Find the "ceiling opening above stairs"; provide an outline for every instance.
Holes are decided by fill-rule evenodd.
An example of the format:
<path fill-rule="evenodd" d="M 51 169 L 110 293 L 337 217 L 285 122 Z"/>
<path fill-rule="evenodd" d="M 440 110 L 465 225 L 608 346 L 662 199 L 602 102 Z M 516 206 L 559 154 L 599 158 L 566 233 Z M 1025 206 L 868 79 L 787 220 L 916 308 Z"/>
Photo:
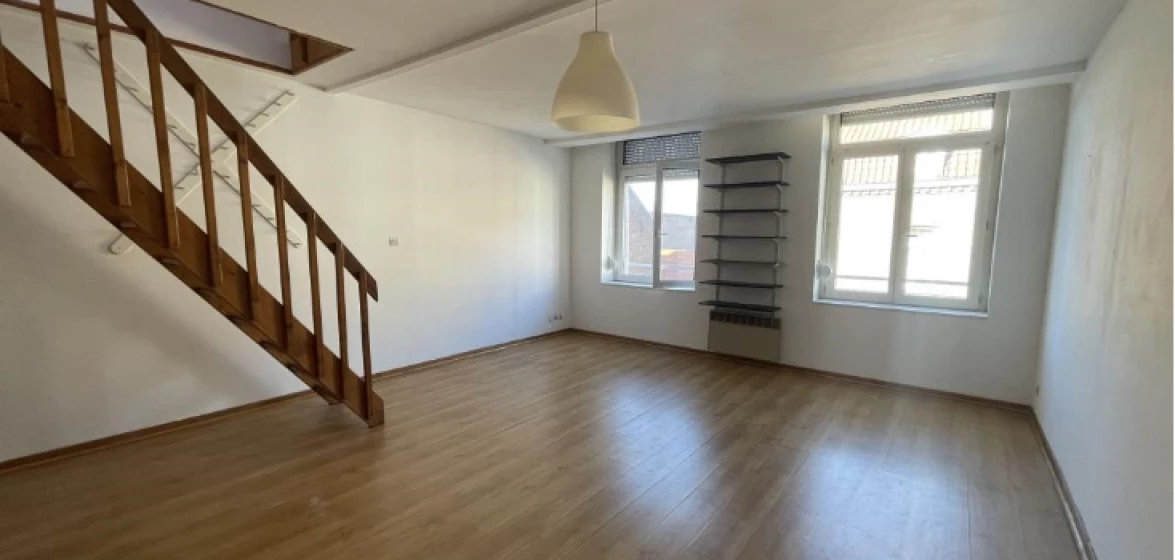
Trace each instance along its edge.
<path fill-rule="evenodd" d="M 151 18 L 174 46 L 187 50 L 222 58 L 284 74 L 299 74 L 350 52 L 350 48 L 199 0 L 153 0 L 142 4 L 143 11 Z M 57 11 L 62 21 L 91 25 L 95 22 L 92 0 L 57 0 Z M 40 9 L 40 0 L 0 0 L 0 9 L 7 7 L 35 12 Z M 112 16 L 111 21 L 113 30 L 125 33 L 131 32 L 117 16 Z"/>

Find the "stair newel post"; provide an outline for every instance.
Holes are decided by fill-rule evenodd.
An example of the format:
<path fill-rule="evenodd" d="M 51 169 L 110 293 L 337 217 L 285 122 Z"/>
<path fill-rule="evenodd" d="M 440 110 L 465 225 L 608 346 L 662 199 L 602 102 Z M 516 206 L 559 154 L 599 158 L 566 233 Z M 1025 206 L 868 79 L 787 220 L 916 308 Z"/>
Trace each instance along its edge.
<path fill-rule="evenodd" d="M 283 310 L 284 349 L 288 352 L 291 348 L 295 322 L 293 310 L 293 304 L 290 273 L 286 211 L 286 190 L 287 182 L 284 176 L 279 174 L 274 179 L 274 202 L 277 227 L 277 238 Z"/>
<path fill-rule="evenodd" d="M 253 208 L 251 188 L 250 145 L 250 136 L 242 129 L 237 131 L 235 141 L 237 146 L 238 176 L 246 258 L 246 269 L 248 277 L 248 298 L 249 320 L 256 320 L 256 307 L 260 297 L 260 291 L 258 278 L 253 215 Z"/>
<path fill-rule="evenodd" d="M 169 143 L 169 130 L 166 116 L 161 59 L 160 34 L 154 29 L 148 29 L 145 37 L 153 119 L 156 139 L 157 155 L 160 172 L 160 187 L 162 194 L 166 244 L 170 250 L 177 251 L 180 246 L 175 192 L 172 175 L 171 157 Z"/>
<path fill-rule="evenodd" d="M 193 94 L 195 110 L 199 159 L 205 214 L 206 230 L 208 238 L 208 252 L 210 283 L 212 290 L 220 290 L 222 271 L 221 264 L 221 250 L 219 240 L 215 204 L 213 167 L 212 163 L 208 124 L 208 93 L 205 85 L 201 82 L 196 84 Z"/>
<path fill-rule="evenodd" d="M 40 0 L 40 6 L 44 40 L 46 45 L 50 86 L 53 95 L 57 138 L 57 147 L 59 155 L 63 157 L 74 157 L 75 150 L 72 132 L 71 111 L 68 105 L 62 55 L 58 28 L 56 0 Z"/>
<path fill-rule="evenodd" d="M 107 4 L 107 0 L 94 0 L 93 4 L 102 83 L 104 95 L 108 130 L 114 168 L 117 201 L 120 207 L 127 207 L 131 205 L 128 175 L 121 124 L 117 83 L 115 77 L 111 32 Z"/>
<path fill-rule="evenodd" d="M 345 401 L 345 385 L 349 369 L 349 348 L 347 328 L 346 297 L 345 287 L 346 283 L 346 274 L 345 263 L 347 255 L 347 250 L 340 241 L 335 243 L 336 277 L 337 314 L 339 333 L 339 349 L 340 365 L 338 379 L 338 396 Z"/>
<path fill-rule="evenodd" d="M 323 317 L 321 304 L 320 283 L 318 259 L 318 216 L 311 211 L 305 218 L 307 225 L 308 235 L 307 243 L 310 278 L 310 289 L 311 293 L 314 336 L 314 373 L 317 380 L 322 380 L 324 370 L 323 359 L 325 355 L 323 335 Z"/>
<path fill-rule="evenodd" d="M 370 342 L 369 311 L 368 298 L 368 275 L 365 270 L 359 277 L 360 294 L 360 312 L 361 334 L 362 353 L 364 372 L 363 415 L 364 419 L 371 425 L 375 418 L 372 408 L 373 396 L 373 373 Z"/>
<path fill-rule="evenodd" d="M 11 93 L 6 65 L 6 58 L 7 56 L 3 47 L 3 37 L 0 33 L 0 103 L 10 103 L 12 98 Z"/>

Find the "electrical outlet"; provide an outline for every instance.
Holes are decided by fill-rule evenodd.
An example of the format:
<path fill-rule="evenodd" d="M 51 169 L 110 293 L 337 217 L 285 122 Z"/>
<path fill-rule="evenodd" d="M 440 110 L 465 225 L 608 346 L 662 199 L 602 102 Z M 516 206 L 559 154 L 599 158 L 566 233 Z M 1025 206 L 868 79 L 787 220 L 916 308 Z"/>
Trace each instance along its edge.
<path fill-rule="evenodd" d="M 389 238 L 389 246 L 394 247 L 398 247 L 399 245 L 399 239 L 397 238 Z"/>

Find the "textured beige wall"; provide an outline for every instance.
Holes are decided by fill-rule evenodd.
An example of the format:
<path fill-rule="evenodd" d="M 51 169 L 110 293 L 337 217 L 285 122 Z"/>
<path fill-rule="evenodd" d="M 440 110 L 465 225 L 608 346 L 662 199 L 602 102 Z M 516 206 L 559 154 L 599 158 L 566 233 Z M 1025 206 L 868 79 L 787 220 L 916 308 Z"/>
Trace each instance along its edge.
<path fill-rule="evenodd" d="M 1038 414 L 1089 531 L 1095 550 L 1103 560 L 1171 558 L 1172 490 L 1172 6 L 1170 0 L 1132 0 L 1105 37 L 1074 92 L 1056 226 L 1048 302 L 1042 348 Z"/>

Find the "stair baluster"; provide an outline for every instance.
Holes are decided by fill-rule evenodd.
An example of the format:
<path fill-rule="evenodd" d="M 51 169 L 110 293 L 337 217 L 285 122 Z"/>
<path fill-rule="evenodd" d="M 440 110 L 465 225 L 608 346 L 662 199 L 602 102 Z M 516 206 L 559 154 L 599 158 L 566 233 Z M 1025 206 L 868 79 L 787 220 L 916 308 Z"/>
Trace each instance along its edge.
<path fill-rule="evenodd" d="M 158 163 L 160 170 L 160 187 L 163 199 L 163 212 L 165 223 L 165 236 L 167 247 L 174 252 L 180 248 L 175 192 L 173 183 L 169 136 L 165 105 L 162 75 L 160 44 L 161 40 L 159 32 L 154 29 L 148 29 L 146 35 L 147 61 L 152 102 L 152 110 L 156 141 Z"/>
<path fill-rule="evenodd" d="M 260 289 L 258 277 L 253 215 L 251 184 L 250 149 L 250 136 L 242 130 L 236 136 L 238 167 L 238 178 L 240 189 L 240 200 L 243 224 L 246 259 L 246 268 L 248 279 L 248 308 L 250 320 L 256 320 L 256 309 L 260 296 Z"/>
<path fill-rule="evenodd" d="M 286 181 L 283 175 L 278 175 L 273 182 L 274 194 L 274 208 L 277 224 L 277 238 L 281 288 L 283 305 L 283 347 L 287 350 L 291 349 L 295 321 L 293 313 L 293 303 L 289 264 L 286 209 Z"/>
<path fill-rule="evenodd" d="M 208 253 L 210 284 L 213 291 L 220 290 L 222 272 L 221 263 L 221 251 L 218 232 L 215 204 L 214 181 L 207 113 L 207 89 L 203 83 L 198 83 L 193 93 L 195 110 L 198 148 L 205 214 L 206 232 L 208 236 Z"/>
<path fill-rule="evenodd" d="M 370 340 L 369 313 L 367 292 L 368 286 L 368 276 L 365 271 L 359 277 L 360 293 L 361 343 L 364 372 L 363 414 L 364 419 L 370 424 L 374 418 L 374 412 L 372 408 L 373 396 L 373 384 L 372 379 L 373 373 Z"/>
<path fill-rule="evenodd" d="M 345 378 L 350 370 L 349 363 L 349 344 L 348 342 L 345 283 L 345 263 L 347 255 L 347 250 L 340 241 L 335 246 L 336 275 L 337 313 L 339 336 L 339 355 L 340 359 L 339 380 L 339 397 L 345 399 Z"/>
<path fill-rule="evenodd" d="M 111 32 L 106 0 L 94 0 L 95 23 L 100 62 L 100 66 L 105 102 L 109 140 L 111 146 L 115 177 L 117 200 L 120 207 L 129 207 L 131 203 L 130 194 L 118 97 L 118 87 L 115 77 Z"/>
<path fill-rule="evenodd" d="M 75 153 L 72 131 L 71 114 L 68 102 L 57 18 L 56 0 L 40 0 L 41 16 L 51 89 L 53 93 L 58 154 L 63 157 L 73 157 Z"/>
<path fill-rule="evenodd" d="M 12 97 L 8 78 L 6 58 L 3 53 L 3 39 L 1 34 L 0 36 L 0 104 L 6 104 L 11 103 Z"/>
<path fill-rule="evenodd" d="M 325 369 L 324 362 L 325 356 L 323 334 L 323 317 L 320 290 L 320 277 L 318 259 L 318 219 L 317 214 L 312 213 L 304 217 L 308 230 L 307 241 L 310 281 L 310 287 L 312 302 L 312 318 L 314 334 L 314 372 L 316 379 L 322 381 Z"/>

